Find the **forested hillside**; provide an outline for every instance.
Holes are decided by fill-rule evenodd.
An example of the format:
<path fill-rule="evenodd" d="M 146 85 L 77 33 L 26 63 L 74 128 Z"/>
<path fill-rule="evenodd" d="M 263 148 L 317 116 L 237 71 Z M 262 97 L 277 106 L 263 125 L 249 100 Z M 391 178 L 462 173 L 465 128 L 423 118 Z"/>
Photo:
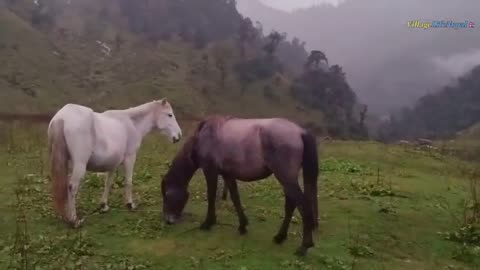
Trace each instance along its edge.
<path fill-rule="evenodd" d="M 480 62 L 479 51 L 480 36 L 477 28 L 453 30 L 454 29 L 430 30 L 409 29 L 406 23 L 410 20 L 452 20 L 456 21 L 477 20 L 480 1 L 464 0 L 451 1 L 425 0 L 360 0 L 324 1 L 238 0 L 238 7 L 241 12 L 255 20 L 261 20 L 265 29 L 278 28 L 307 42 L 307 48 L 319 49 L 325 52 L 334 63 L 342 65 L 346 72 L 349 82 L 358 95 L 361 101 L 369 105 L 369 111 L 383 116 L 395 109 L 410 105 L 422 96 L 434 89 L 438 89 L 454 78 L 466 72 Z M 277 10 L 267 5 L 287 5 L 286 2 L 299 3 L 316 2 L 320 5 L 289 12 Z M 338 6 L 319 3 L 338 2 Z"/>
<path fill-rule="evenodd" d="M 441 91 L 426 95 L 419 99 L 413 108 L 405 108 L 401 111 L 392 115 L 390 121 L 385 124 L 381 129 L 381 136 L 386 139 L 411 138 L 417 137 L 440 138 L 446 138 L 451 137 L 479 122 L 480 122 L 480 66 L 478 66 L 460 78 L 454 83 L 448 86 L 444 87 Z M 473 135 L 478 133 L 473 127 L 468 133 Z"/>
<path fill-rule="evenodd" d="M 255 23 L 238 13 L 235 0 L 191 0 L 185 1 L 163 0 L 114 0 L 106 1 L 84 0 L 6 0 L 1 4 L 0 15 L 0 112 L 52 112 L 67 102 L 84 104 L 100 110 L 130 106 L 162 97 L 170 98 L 178 114 L 202 116 L 213 113 L 226 113 L 241 116 L 279 116 L 288 117 L 314 128 L 319 132 L 342 137 L 364 136 L 360 106 L 338 66 L 329 66 L 325 55 L 306 51 L 304 42 L 278 31 L 263 33 L 261 23 Z"/>

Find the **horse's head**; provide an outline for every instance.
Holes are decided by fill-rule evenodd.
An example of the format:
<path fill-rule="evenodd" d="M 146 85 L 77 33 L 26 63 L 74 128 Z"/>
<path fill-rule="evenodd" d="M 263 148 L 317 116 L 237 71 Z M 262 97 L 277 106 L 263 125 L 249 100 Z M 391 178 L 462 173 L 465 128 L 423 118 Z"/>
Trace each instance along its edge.
<path fill-rule="evenodd" d="M 174 224 L 178 222 L 181 217 L 189 197 L 189 193 L 186 187 L 183 187 L 171 181 L 164 179 L 162 182 L 163 207 L 164 219 L 167 224 Z"/>
<path fill-rule="evenodd" d="M 182 131 L 177 122 L 171 106 L 169 102 L 165 99 L 162 99 L 155 102 L 154 124 L 155 128 L 170 138 L 173 143 L 177 142 L 181 139 L 182 135 Z"/>
<path fill-rule="evenodd" d="M 197 138 L 194 135 L 185 141 L 185 142 L 174 158 L 166 174 L 163 178 L 161 185 L 161 189 L 163 198 L 163 210 L 165 221 L 169 224 L 175 224 L 181 217 L 183 211 L 189 198 L 188 187 L 189 183 L 198 167 L 198 164 L 196 156 L 196 146 Z"/>

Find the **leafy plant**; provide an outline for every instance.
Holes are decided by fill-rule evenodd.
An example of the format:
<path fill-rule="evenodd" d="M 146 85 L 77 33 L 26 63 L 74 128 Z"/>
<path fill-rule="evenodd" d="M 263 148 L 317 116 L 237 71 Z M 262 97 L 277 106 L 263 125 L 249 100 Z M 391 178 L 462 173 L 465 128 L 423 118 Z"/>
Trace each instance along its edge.
<path fill-rule="evenodd" d="M 468 245 L 464 244 L 461 245 L 461 246 L 455 249 L 452 256 L 454 259 L 468 263 L 473 263 L 480 258 L 480 247 L 472 247 Z"/>
<path fill-rule="evenodd" d="M 468 224 L 464 226 L 453 232 L 441 233 L 445 238 L 447 240 L 453 241 L 464 244 L 471 245 L 475 245 L 480 247 L 480 225 L 476 224 Z"/>
<path fill-rule="evenodd" d="M 374 181 L 367 181 L 363 180 L 355 181 L 357 180 L 352 180 L 351 185 L 352 188 L 357 192 L 363 195 L 365 195 L 379 197 L 395 196 L 395 194 L 391 187 Z"/>
<path fill-rule="evenodd" d="M 282 262 L 281 261 L 280 266 L 283 268 L 281 269 L 286 269 L 305 270 L 310 270 L 314 269 L 312 265 L 310 265 L 305 262 L 298 260 L 291 261 L 287 260 Z"/>
<path fill-rule="evenodd" d="M 374 256 L 374 252 L 373 251 L 369 246 L 365 245 L 353 245 L 349 247 L 349 251 L 351 255 L 358 257 L 372 257 Z"/>
<path fill-rule="evenodd" d="M 348 174 L 349 174 L 372 175 L 372 171 L 367 167 L 363 165 L 358 164 L 350 160 L 330 158 L 321 161 L 321 171 L 328 172 L 338 172 Z"/>

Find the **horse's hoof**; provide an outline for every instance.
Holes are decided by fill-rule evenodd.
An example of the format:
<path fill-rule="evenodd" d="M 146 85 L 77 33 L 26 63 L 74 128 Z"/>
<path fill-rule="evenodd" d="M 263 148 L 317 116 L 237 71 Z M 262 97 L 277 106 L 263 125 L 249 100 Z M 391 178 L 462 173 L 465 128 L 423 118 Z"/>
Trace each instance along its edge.
<path fill-rule="evenodd" d="M 212 226 L 214 225 L 211 223 L 210 223 L 205 222 L 201 224 L 200 229 L 200 230 L 205 231 L 210 231 Z"/>
<path fill-rule="evenodd" d="M 286 235 L 281 235 L 277 234 L 273 239 L 273 241 L 277 244 L 282 244 L 286 239 L 287 238 Z"/>
<path fill-rule="evenodd" d="M 79 219 L 77 222 L 77 227 L 78 227 L 82 226 L 85 221 L 85 218 L 81 218 L 83 219 Z"/>
<path fill-rule="evenodd" d="M 109 208 L 108 204 L 102 203 L 100 206 L 100 213 L 104 213 L 108 212 L 110 208 Z"/>
<path fill-rule="evenodd" d="M 240 235 L 244 235 L 248 232 L 246 228 L 247 227 L 242 226 L 238 228 L 238 230 L 240 234 Z"/>
<path fill-rule="evenodd" d="M 132 201 L 131 203 L 127 203 L 127 208 L 131 211 L 137 210 L 136 209 L 137 207 L 136 206 Z"/>
<path fill-rule="evenodd" d="M 83 219 L 77 219 L 73 221 L 71 221 L 69 222 L 70 226 L 74 229 L 76 229 L 80 228 L 83 223 L 85 219 L 86 218 L 81 218 Z"/>
<path fill-rule="evenodd" d="M 208 231 L 211 230 L 211 225 L 209 225 L 204 223 L 200 226 L 200 230 L 204 231 Z"/>

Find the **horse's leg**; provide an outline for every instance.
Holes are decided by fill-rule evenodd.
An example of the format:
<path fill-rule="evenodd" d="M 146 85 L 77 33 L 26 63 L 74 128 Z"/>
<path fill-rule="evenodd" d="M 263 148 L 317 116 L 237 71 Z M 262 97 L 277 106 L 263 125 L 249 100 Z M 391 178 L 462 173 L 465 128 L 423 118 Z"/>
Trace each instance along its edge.
<path fill-rule="evenodd" d="M 127 203 L 127 205 L 128 209 L 133 210 L 137 207 L 136 206 L 133 201 L 132 197 L 133 175 L 133 171 L 136 159 L 136 155 L 134 153 L 133 155 L 127 156 L 124 161 L 125 173 L 125 196 Z"/>
<path fill-rule="evenodd" d="M 262 148 L 264 152 L 264 158 L 267 165 L 272 171 L 282 186 L 287 199 L 285 208 L 291 211 L 286 211 L 284 218 L 290 220 L 289 212 L 293 212 L 291 205 L 287 208 L 287 203 L 290 199 L 298 209 L 302 217 L 303 229 L 303 234 L 302 245 L 297 249 L 296 254 L 302 256 L 306 255 L 308 248 L 313 247 L 313 237 L 312 233 L 313 229 L 313 219 L 312 206 L 306 198 L 299 185 L 298 178 L 299 172 L 302 166 L 302 160 L 303 154 L 296 149 L 285 147 L 278 143 L 275 137 L 271 133 L 265 132 L 261 132 Z M 282 232 L 280 229 L 280 236 Z"/>
<path fill-rule="evenodd" d="M 68 172 L 72 172 L 73 170 L 73 163 L 69 158 L 68 165 Z M 71 177 L 71 174 L 68 176 Z"/>
<path fill-rule="evenodd" d="M 285 215 L 284 220 L 278 234 L 275 236 L 274 241 L 279 243 L 286 239 L 289 224 L 291 220 L 295 207 L 298 209 L 302 218 L 303 228 L 303 232 L 302 245 L 296 250 L 296 255 L 305 256 L 309 247 L 314 247 L 313 240 L 313 236 L 312 234 L 314 225 L 313 218 L 312 205 L 301 190 L 298 181 L 298 173 L 299 169 L 289 168 L 279 163 L 277 166 L 274 162 L 276 170 L 274 170 L 274 174 L 282 186 L 286 197 L 285 206 Z"/>
<path fill-rule="evenodd" d="M 225 200 L 227 199 L 228 192 L 228 188 L 226 184 L 224 183 L 222 198 L 222 200 L 226 201 Z"/>
<path fill-rule="evenodd" d="M 86 165 L 82 163 L 77 163 L 73 162 L 73 168 L 71 176 L 69 180 L 68 189 L 68 222 L 75 228 L 79 227 L 83 221 L 78 219 L 76 212 L 76 198 L 80 183 L 86 172 Z"/>
<path fill-rule="evenodd" d="M 247 231 L 246 227 L 248 224 L 248 220 L 244 213 L 241 203 L 236 180 L 232 178 L 224 178 L 224 182 L 230 191 L 231 199 L 233 203 L 239 219 L 239 227 L 238 229 L 239 233 L 243 235 L 243 234 L 247 233 Z"/>
<path fill-rule="evenodd" d="M 215 172 L 207 170 L 204 170 L 204 174 L 206 179 L 207 185 L 208 207 L 206 218 L 205 220 L 200 227 L 201 230 L 210 230 L 212 226 L 216 223 L 216 219 L 215 206 L 217 190 L 218 180 L 218 174 Z"/>
<path fill-rule="evenodd" d="M 278 244 L 282 243 L 286 240 L 289 227 L 295 208 L 295 202 L 296 201 L 291 198 L 285 193 L 285 208 L 284 206 L 285 215 L 280 229 L 276 236 L 274 238 L 274 242 Z"/>
<path fill-rule="evenodd" d="M 102 195 L 101 202 L 101 212 L 106 212 L 109 210 L 108 201 L 108 197 L 110 192 L 114 177 L 114 171 L 109 171 L 111 172 L 107 172 L 104 183 L 104 191 Z"/>
<path fill-rule="evenodd" d="M 298 183 L 288 183 L 284 184 L 285 191 L 286 189 L 287 196 L 291 197 L 294 201 L 302 217 L 303 229 L 303 235 L 302 244 L 297 250 L 295 254 L 301 256 L 305 256 L 309 247 L 314 247 L 312 233 L 314 225 L 313 220 L 312 206 L 303 193 Z"/>

